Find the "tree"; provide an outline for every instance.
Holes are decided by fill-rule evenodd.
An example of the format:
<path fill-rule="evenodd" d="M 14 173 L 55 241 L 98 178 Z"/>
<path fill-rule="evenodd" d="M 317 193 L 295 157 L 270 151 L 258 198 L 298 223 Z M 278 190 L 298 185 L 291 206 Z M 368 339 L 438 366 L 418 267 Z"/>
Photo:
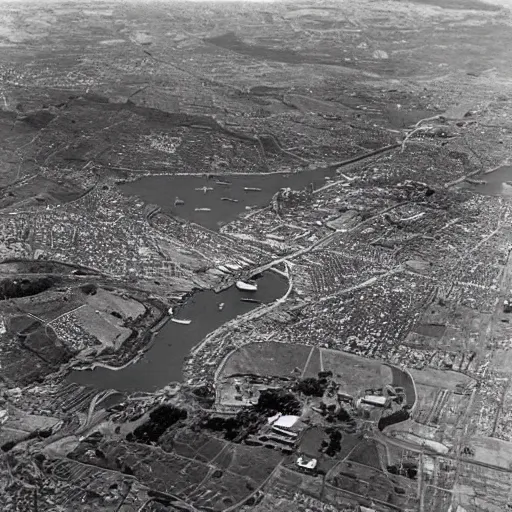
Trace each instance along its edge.
<path fill-rule="evenodd" d="M 324 379 L 317 379 L 311 377 L 299 381 L 296 387 L 296 390 L 303 393 L 308 396 L 322 397 L 324 393 L 327 386 L 327 381 Z"/>
<path fill-rule="evenodd" d="M 130 440 L 134 438 L 138 441 L 147 444 L 156 443 L 161 435 L 170 427 L 180 420 L 187 419 L 187 411 L 169 404 L 164 404 L 151 412 L 149 420 L 138 427 L 133 432 L 133 438 L 129 433 L 126 440 Z"/>
<path fill-rule="evenodd" d="M 330 433 L 330 439 L 325 453 L 329 456 L 333 456 L 338 452 L 340 451 L 341 447 L 342 433 L 337 430 L 332 430 Z"/>
<path fill-rule="evenodd" d="M 301 411 L 301 405 L 294 395 L 281 389 L 277 390 L 269 389 L 261 392 L 255 410 L 270 415 L 278 413 L 287 414 L 299 414 Z"/>

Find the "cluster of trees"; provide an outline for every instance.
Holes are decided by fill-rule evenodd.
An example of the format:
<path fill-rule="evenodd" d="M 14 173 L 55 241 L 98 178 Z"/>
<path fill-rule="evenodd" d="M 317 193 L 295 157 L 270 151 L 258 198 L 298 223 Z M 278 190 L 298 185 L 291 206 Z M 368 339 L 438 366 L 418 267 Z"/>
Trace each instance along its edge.
<path fill-rule="evenodd" d="M 337 415 L 337 419 L 340 421 L 345 422 L 353 422 L 354 420 L 347 410 L 340 406 L 340 408 Z"/>
<path fill-rule="evenodd" d="M 224 439 L 231 441 L 240 442 L 246 438 L 249 435 L 257 431 L 261 425 L 266 419 L 253 409 L 245 409 L 238 412 L 236 416 L 227 418 L 219 417 L 209 417 L 201 423 L 202 427 L 211 430 L 224 433 Z"/>
<path fill-rule="evenodd" d="M 193 389 L 192 392 L 195 396 L 205 407 L 210 407 L 214 405 L 215 399 L 215 392 L 213 386 L 210 384 L 205 384 L 200 386 Z"/>
<path fill-rule="evenodd" d="M 6 279 L 0 280 L 0 300 L 4 300 L 34 295 L 38 294 L 50 288 L 55 284 L 56 280 L 49 277 L 43 277 L 36 279 Z"/>
<path fill-rule="evenodd" d="M 161 435 L 170 427 L 179 421 L 187 418 L 187 411 L 174 406 L 170 404 L 165 404 L 160 406 L 149 414 L 149 420 L 138 427 L 131 433 L 126 436 L 126 440 L 140 442 L 146 444 L 157 443 Z"/>
<path fill-rule="evenodd" d="M 332 371 L 327 371 L 318 373 L 318 378 L 313 377 L 302 379 L 296 384 L 295 390 L 309 396 L 322 397 L 329 384 L 329 379 L 332 378 Z"/>
<path fill-rule="evenodd" d="M 297 415 L 301 413 L 301 404 L 293 394 L 281 389 L 274 390 L 273 388 L 268 390 L 263 390 L 260 394 L 258 402 L 254 408 L 257 412 L 270 416 L 279 413 L 290 415 Z"/>
<path fill-rule="evenodd" d="M 415 479 L 417 475 L 418 470 L 417 469 L 417 465 L 411 462 L 404 462 L 398 465 L 393 465 L 387 466 L 387 472 L 397 475 L 404 476 L 411 479 Z"/>
<path fill-rule="evenodd" d="M 380 431 L 384 430 L 388 426 L 407 420 L 410 416 L 410 414 L 406 408 L 401 409 L 389 415 L 381 417 L 378 423 L 378 428 Z"/>
<path fill-rule="evenodd" d="M 300 392 L 308 396 L 322 397 L 324 393 L 327 386 L 327 382 L 322 382 L 318 379 L 312 377 L 310 378 L 306 378 L 299 381 L 296 386 L 296 391 Z"/>
<path fill-rule="evenodd" d="M 326 431 L 329 435 L 329 441 L 323 441 L 322 445 L 325 449 L 325 454 L 329 456 L 333 456 L 341 450 L 341 444 L 342 436 L 341 432 L 335 429 L 326 429 Z"/>
<path fill-rule="evenodd" d="M 82 292 L 88 295 L 95 295 L 97 292 L 97 285 L 93 283 L 87 283 L 83 285 L 80 288 Z"/>

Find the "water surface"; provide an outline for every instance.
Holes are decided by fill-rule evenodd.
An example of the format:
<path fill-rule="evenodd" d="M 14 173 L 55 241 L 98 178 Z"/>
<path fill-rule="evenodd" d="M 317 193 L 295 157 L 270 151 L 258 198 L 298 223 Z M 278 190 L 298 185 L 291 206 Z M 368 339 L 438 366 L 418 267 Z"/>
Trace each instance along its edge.
<path fill-rule="evenodd" d="M 467 182 L 463 182 L 460 187 L 462 187 L 484 195 L 499 195 L 508 197 L 512 196 L 512 166 L 504 166 L 491 173 L 478 175 L 473 178 L 476 181 L 485 181 L 485 183 L 478 184 Z"/>
<path fill-rule="evenodd" d="M 283 188 L 289 187 L 295 190 L 302 190 L 310 184 L 317 188 L 325 184 L 325 178 L 336 175 L 336 170 L 320 169 L 319 170 L 285 174 L 249 175 L 231 175 L 222 177 L 190 176 L 148 176 L 135 181 L 120 185 L 121 190 L 126 194 L 138 196 L 147 203 L 159 205 L 164 212 L 204 226 L 214 230 L 236 219 L 241 213 L 250 211 L 245 207 L 256 208 L 267 206 L 276 192 Z M 185 204 L 175 205 L 175 198 L 182 200 Z M 211 211 L 196 211 L 197 208 L 209 208 Z M 257 188 L 261 191 L 243 190 L 247 188 Z M 224 197 L 238 201 L 238 202 L 223 200 Z"/>
<path fill-rule="evenodd" d="M 210 290 L 195 292 L 175 313 L 175 318 L 193 320 L 188 326 L 168 321 L 157 334 L 151 346 L 141 359 L 121 370 L 117 371 L 97 367 L 93 370 L 72 371 L 68 378 L 71 381 L 99 389 L 113 389 L 130 392 L 137 391 L 154 391 L 163 387 L 170 383 L 183 380 L 182 366 L 193 347 L 199 343 L 211 332 L 230 320 L 255 308 L 258 304 L 242 302 L 241 297 L 249 297 L 265 303 L 270 303 L 284 295 L 288 285 L 285 279 L 273 272 L 266 272 L 257 281 L 259 289 L 255 292 L 241 292 L 233 286 L 219 293 Z M 221 311 L 218 307 L 220 303 L 226 304 Z"/>

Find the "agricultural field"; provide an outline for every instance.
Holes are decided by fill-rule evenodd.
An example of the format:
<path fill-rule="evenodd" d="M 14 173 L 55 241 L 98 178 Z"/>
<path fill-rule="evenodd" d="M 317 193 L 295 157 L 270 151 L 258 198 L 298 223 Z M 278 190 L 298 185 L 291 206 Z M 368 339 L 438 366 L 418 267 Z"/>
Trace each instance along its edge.
<path fill-rule="evenodd" d="M 376 469 L 369 466 L 347 461 L 339 464 L 330 474 L 328 480 L 329 484 L 336 488 L 348 490 L 357 495 L 366 497 L 373 500 L 380 505 L 384 506 L 389 505 L 392 507 L 401 507 L 414 505 L 416 501 L 414 487 L 414 482 L 408 482 L 400 477 L 383 472 L 379 469 Z"/>
<path fill-rule="evenodd" d="M 186 428 L 182 428 L 175 432 L 164 434 L 160 441 L 163 450 L 170 452 L 174 452 L 185 457 L 198 460 L 202 462 L 208 463 L 217 458 L 230 445 L 222 440 L 206 433 L 194 431 Z"/>
<path fill-rule="evenodd" d="M 87 464 L 91 464 L 102 468 L 127 472 L 134 475 L 140 482 L 150 486 L 157 491 L 185 496 L 195 482 L 196 486 L 205 479 L 209 473 L 209 467 L 198 461 L 192 462 L 188 459 L 162 451 L 156 448 L 145 445 L 135 444 L 106 442 L 99 444 L 96 451 L 87 451 L 86 447 L 78 446 L 76 450 L 70 454 L 71 458 Z"/>
<path fill-rule="evenodd" d="M 87 440 L 84 447 L 80 446 L 70 455 L 74 459 L 108 469 L 131 473 L 140 481 L 160 492 L 168 494 L 172 493 L 193 502 L 199 507 L 208 507 L 215 510 L 220 510 L 244 500 L 266 480 L 283 459 L 276 451 L 226 443 L 209 435 L 193 432 L 187 429 L 178 429 L 172 436 L 170 431 L 163 436 L 160 442 L 164 451 L 159 448 L 122 442 L 118 444 L 100 442 L 94 451 L 87 451 Z M 124 466 L 120 468 L 118 464 L 122 459 Z"/>

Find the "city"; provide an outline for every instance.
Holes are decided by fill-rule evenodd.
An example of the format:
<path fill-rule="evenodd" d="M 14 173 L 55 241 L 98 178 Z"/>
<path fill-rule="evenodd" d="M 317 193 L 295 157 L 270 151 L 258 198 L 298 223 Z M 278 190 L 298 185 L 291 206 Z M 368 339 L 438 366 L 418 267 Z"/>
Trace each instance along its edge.
<path fill-rule="evenodd" d="M 110 511 L 115 512 L 233 511 L 396 512 L 500 512 L 511 509 L 512 419 L 511 404 L 512 226 L 512 84 L 510 76 L 511 6 L 506 0 L 381 0 L 300 2 L 272 1 L 96 1 L 3 1 L 0 30 L 0 163 L 0 503 L 6 512 Z"/>

